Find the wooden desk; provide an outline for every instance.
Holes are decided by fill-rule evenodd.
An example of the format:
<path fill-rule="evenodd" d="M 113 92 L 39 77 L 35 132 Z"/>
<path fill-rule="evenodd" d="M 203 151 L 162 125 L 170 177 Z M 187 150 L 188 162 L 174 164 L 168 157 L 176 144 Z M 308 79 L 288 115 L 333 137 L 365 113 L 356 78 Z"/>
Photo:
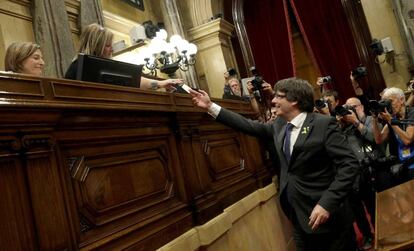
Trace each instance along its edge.
<path fill-rule="evenodd" d="M 188 95 L 145 91 L 132 88 L 57 79 L 26 77 L 14 75 L 0 75 L 0 247 L 4 250 L 124 250 L 153 250 L 170 241 L 195 225 L 203 223 L 217 215 L 225 208 L 258 188 L 270 183 L 271 174 L 260 143 L 254 138 L 239 133 L 216 122 L 204 112 L 194 107 Z M 252 114 L 248 103 L 217 100 L 223 106 L 248 116 Z"/>

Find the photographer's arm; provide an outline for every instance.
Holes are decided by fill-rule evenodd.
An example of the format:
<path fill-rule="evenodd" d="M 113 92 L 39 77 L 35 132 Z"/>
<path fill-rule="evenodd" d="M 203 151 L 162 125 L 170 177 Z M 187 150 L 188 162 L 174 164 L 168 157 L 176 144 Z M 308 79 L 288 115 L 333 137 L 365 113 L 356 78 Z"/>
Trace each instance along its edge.
<path fill-rule="evenodd" d="M 403 144 L 407 146 L 411 144 L 414 140 L 414 126 L 408 126 L 405 131 L 396 125 L 392 125 L 392 127 L 394 131 L 399 137 L 402 140 Z"/>
<path fill-rule="evenodd" d="M 388 124 L 383 127 L 382 131 L 380 131 L 380 129 L 378 125 L 379 124 L 377 116 L 373 116 L 372 125 L 372 131 L 376 144 L 382 144 L 387 138 L 388 140 L 389 131 Z"/>
<path fill-rule="evenodd" d="M 252 109 L 257 115 L 260 120 L 260 111 L 259 106 L 253 92 L 253 84 L 252 86 L 251 81 L 248 81 L 247 84 L 247 88 L 249 93 L 251 105 Z M 263 117 L 262 119 L 264 119 Z"/>
<path fill-rule="evenodd" d="M 414 102 L 414 80 L 410 80 L 409 84 L 408 89 L 410 92 L 409 98 L 408 98 L 406 102 L 406 106 L 411 107 L 409 106 L 413 106 Z"/>
<path fill-rule="evenodd" d="M 368 116 L 364 125 L 358 127 L 358 129 L 360 132 L 363 138 L 368 141 L 374 143 L 376 143 L 373 131 L 373 126 L 370 124 L 375 123 L 376 123 L 378 128 L 378 131 L 380 131 L 383 129 L 381 124 L 377 122 L 374 121 L 373 117 L 369 116 L 369 118 Z"/>
<path fill-rule="evenodd" d="M 406 102 L 406 106 L 409 106 L 407 107 L 413 106 L 414 102 L 414 90 L 412 90 L 409 96 L 409 97 Z"/>
<path fill-rule="evenodd" d="M 414 125 L 407 126 L 406 131 L 405 131 L 402 129 L 397 125 L 391 125 L 392 116 L 387 111 L 385 112 L 381 112 L 380 114 L 381 118 L 387 122 L 387 125 L 383 128 L 387 127 L 387 129 L 390 124 L 395 133 L 400 138 L 404 145 L 408 146 L 409 145 L 414 141 Z"/>
<path fill-rule="evenodd" d="M 363 96 L 364 94 L 362 89 L 359 85 L 359 84 L 356 80 L 352 74 L 352 73 L 351 71 L 350 77 L 351 83 L 356 95 L 359 96 Z"/>

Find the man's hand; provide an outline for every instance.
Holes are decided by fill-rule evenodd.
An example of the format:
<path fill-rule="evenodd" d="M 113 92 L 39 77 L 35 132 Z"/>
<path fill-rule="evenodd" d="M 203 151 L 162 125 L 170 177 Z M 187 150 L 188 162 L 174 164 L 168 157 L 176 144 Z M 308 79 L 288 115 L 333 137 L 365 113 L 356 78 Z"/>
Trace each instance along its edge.
<path fill-rule="evenodd" d="M 208 110 L 212 104 L 212 103 L 208 95 L 205 91 L 201 90 L 197 91 L 193 90 L 190 90 L 190 93 L 193 97 L 193 103 L 197 106 L 203 109 Z"/>
<path fill-rule="evenodd" d="M 348 114 L 342 117 L 342 119 L 345 123 L 350 124 L 354 124 L 358 122 L 358 118 L 357 118 L 355 113 L 352 111 L 351 110 L 351 114 Z"/>
<path fill-rule="evenodd" d="M 317 204 L 312 211 L 312 212 L 309 218 L 310 219 L 309 224 L 309 225 L 313 231 L 317 229 L 320 225 L 324 223 L 329 219 L 330 213 L 321 206 L 318 204 Z"/>
<path fill-rule="evenodd" d="M 248 80 L 247 85 L 247 89 L 249 93 L 249 95 L 253 94 L 254 88 L 250 80 L 249 82 Z"/>
<path fill-rule="evenodd" d="M 356 83 L 357 85 L 357 83 L 352 73 L 352 70 L 350 73 L 349 79 L 350 77 L 351 82 L 354 84 Z"/>
<path fill-rule="evenodd" d="M 318 77 L 316 83 L 316 85 L 320 86 L 324 84 L 323 79 L 322 77 Z"/>
<path fill-rule="evenodd" d="M 324 107 L 320 109 L 319 108 L 319 113 L 330 116 L 330 113 L 329 108 L 330 107 L 326 106 Z"/>
<path fill-rule="evenodd" d="M 229 73 L 227 70 L 224 74 L 224 79 L 227 81 L 229 77 Z"/>
<path fill-rule="evenodd" d="M 380 112 L 379 117 L 381 119 L 389 124 L 391 124 L 392 116 L 385 108 L 385 111 L 384 112 Z"/>
<path fill-rule="evenodd" d="M 269 83 L 265 82 L 263 84 L 262 82 L 263 93 L 264 93 L 269 96 L 274 96 L 274 92 L 272 87 Z"/>

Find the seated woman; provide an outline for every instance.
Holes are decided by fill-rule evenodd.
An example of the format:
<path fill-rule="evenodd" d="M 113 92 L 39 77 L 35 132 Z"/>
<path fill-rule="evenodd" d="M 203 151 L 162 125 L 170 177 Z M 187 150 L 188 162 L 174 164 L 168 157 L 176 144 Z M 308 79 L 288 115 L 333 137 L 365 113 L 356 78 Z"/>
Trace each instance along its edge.
<path fill-rule="evenodd" d="M 112 57 L 112 53 L 113 33 L 107 29 L 95 23 L 89 25 L 83 30 L 80 38 L 79 45 L 78 53 L 81 53 L 98 57 L 108 58 L 108 59 Z M 182 79 L 170 79 L 159 81 L 141 77 L 140 88 L 145 89 L 150 89 L 155 90 L 159 88 L 173 89 L 174 85 L 182 83 Z M 76 79 L 78 62 L 77 55 L 69 67 L 65 75 L 65 78 L 70 79 Z"/>
<path fill-rule="evenodd" d="M 41 76 L 43 73 L 44 64 L 43 57 L 42 53 L 38 44 L 31 42 L 13 42 L 7 49 L 5 59 L 5 71 L 16 73 L 26 74 L 30 75 Z"/>

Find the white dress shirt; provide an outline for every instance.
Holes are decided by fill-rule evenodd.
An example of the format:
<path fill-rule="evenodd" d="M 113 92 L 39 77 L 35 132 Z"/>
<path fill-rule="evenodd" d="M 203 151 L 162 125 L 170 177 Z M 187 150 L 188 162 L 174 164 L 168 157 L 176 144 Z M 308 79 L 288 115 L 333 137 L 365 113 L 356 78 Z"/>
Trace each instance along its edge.
<path fill-rule="evenodd" d="M 299 114 L 294 118 L 289 123 L 293 124 L 294 127 L 292 128 L 290 140 L 290 153 L 292 154 L 293 149 L 294 145 L 295 144 L 301 129 L 306 118 L 307 114 L 306 112 L 303 112 Z"/>

